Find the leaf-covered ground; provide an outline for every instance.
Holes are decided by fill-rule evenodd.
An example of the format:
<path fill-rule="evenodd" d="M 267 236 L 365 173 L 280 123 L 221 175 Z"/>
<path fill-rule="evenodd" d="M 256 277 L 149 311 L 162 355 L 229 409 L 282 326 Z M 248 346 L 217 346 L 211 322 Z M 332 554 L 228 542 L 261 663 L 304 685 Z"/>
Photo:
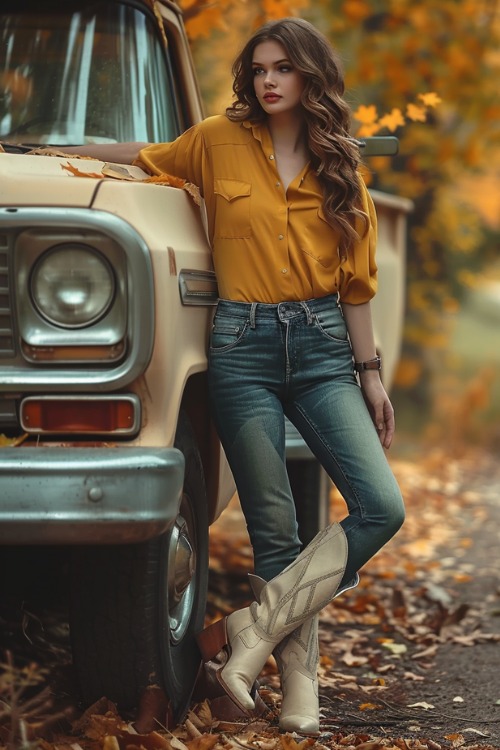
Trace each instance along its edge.
<path fill-rule="evenodd" d="M 320 639 L 322 656 L 320 673 L 323 743 L 335 748 L 339 732 L 357 742 L 419 741 L 429 747 L 500 747 L 500 573 L 498 553 L 500 538 L 500 470 L 494 457 L 472 452 L 455 460 L 438 450 L 418 460 L 392 462 L 406 501 L 407 519 L 399 535 L 366 566 L 358 588 L 337 599 L 322 614 Z M 252 561 L 243 530 L 238 534 L 240 515 L 235 506 L 215 530 L 213 544 L 218 553 L 212 563 L 214 583 L 211 600 L 213 610 L 225 611 L 239 585 L 246 592 L 245 573 Z M 331 517 L 342 517 L 344 503 L 333 493 Z M 264 682 L 276 689 L 279 685 L 273 669 Z M 222 533 L 232 523 L 231 534 Z"/>
<path fill-rule="evenodd" d="M 500 571 L 498 562 L 500 513 L 500 469 L 494 456 L 470 451 L 456 459 L 436 450 L 423 457 L 391 462 L 406 499 L 407 521 L 398 536 L 365 567 L 359 587 L 334 601 L 322 614 L 320 635 L 322 657 L 320 670 L 322 735 L 316 740 L 279 734 L 277 727 L 280 693 L 274 664 L 270 660 L 261 679 L 261 693 L 270 710 L 264 717 L 249 724 L 218 723 L 206 702 L 194 704 L 184 723 L 170 731 L 161 726 L 154 705 L 141 718 L 141 724 L 119 716 L 113 704 L 104 699 L 83 714 L 72 697 L 64 625 L 55 621 L 43 628 L 35 613 L 26 613 L 21 625 L 27 649 L 40 656 L 42 664 L 32 672 L 41 684 L 34 705 L 23 705 L 21 726 L 26 747 L 37 737 L 40 750 L 212 750 L 306 750 L 350 750 L 469 748 L 482 749 L 500 748 Z M 210 594 L 207 620 L 215 619 L 250 600 L 246 574 L 251 570 L 251 555 L 238 506 L 234 502 L 212 529 Z M 7 699 L 6 670 L 0 676 L 0 746 L 10 744 L 8 713 L 1 701 Z M 343 515 L 343 501 L 332 492 L 332 519 Z M 12 626 L 4 616 L 3 627 L 12 635 Z"/>

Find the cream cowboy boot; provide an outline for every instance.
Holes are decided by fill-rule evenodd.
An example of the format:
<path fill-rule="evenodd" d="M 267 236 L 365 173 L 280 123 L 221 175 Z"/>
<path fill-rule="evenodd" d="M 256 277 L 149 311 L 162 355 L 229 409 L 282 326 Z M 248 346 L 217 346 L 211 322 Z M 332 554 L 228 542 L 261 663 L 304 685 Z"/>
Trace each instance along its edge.
<path fill-rule="evenodd" d="M 262 587 L 260 602 L 254 602 L 248 607 L 237 611 L 203 631 L 198 635 L 198 642 L 204 661 L 210 661 L 223 649 L 228 657 L 217 673 L 218 679 L 232 700 L 243 710 L 252 710 L 255 705 L 250 693 L 254 682 L 274 648 L 287 636 L 324 607 L 334 597 L 344 573 L 347 556 L 347 541 L 342 528 L 338 523 L 334 523 L 315 537 L 290 566 Z"/>
<path fill-rule="evenodd" d="M 319 661 L 318 628 L 318 615 L 314 615 L 282 640 L 273 652 L 280 674 L 282 694 L 282 700 L 279 725 L 284 731 L 310 735 L 319 735 L 319 697 L 317 672 Z M 260 600 L 260 593 L 266 582 L 260 577 L 249 574 L 250 584 L 256 599 Z"/>

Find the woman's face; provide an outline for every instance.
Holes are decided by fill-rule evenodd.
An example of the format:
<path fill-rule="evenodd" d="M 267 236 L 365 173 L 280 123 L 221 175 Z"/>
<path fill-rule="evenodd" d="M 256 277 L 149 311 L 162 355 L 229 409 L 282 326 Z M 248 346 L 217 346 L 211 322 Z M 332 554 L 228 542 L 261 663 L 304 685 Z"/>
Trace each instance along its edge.
<path fill-rule="evenodd" d="M 294 111 L 301 106 L 301 97 L 304 87 L 304 77 L 292 65 L 282 44 L 274 40 L 267 40 L 257 45 L 254 50 L 252 61 L 252 65 L 254 73 L 254 91 L 261 106 L 268 115 L 281 114 Z"/>

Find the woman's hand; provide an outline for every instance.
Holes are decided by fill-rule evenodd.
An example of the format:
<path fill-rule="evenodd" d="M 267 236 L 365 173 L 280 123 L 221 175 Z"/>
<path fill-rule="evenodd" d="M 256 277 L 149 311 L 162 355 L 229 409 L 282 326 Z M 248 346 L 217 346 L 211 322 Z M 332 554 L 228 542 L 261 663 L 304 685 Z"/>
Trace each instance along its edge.
<path fill-rule="evenodd" d="M 379 372 L 366 370 L 360 373 L 360 382 L 363 395 L 379 437 L 381 443 L 384 448 L 389 448 L 392 442 L 395 428 L 395 420 L 393 407 L 380 379 Z"/>
<path fill-rule="evenodd" d="M 361 388 L 368 408 L 383 447 L 390 448 L 395 429 L 394 410 L 380 378 L 379 370 L 367 370 L 363 369 L 359 373 Z M 342 303 L 342 308 L 350 339 L 355 362 L 364 362 L 373 360 L 376 353 L 376 348 L 374 340 L 370 302 L 357 305 Z"/>

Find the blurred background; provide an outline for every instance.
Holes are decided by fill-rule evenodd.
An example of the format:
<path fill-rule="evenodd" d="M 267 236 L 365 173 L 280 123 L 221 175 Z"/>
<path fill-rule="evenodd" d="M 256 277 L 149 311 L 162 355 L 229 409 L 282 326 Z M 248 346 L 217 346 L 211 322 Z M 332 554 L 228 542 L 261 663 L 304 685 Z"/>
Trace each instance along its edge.
<path fill-rule="evenodd" d="M 420 446 L 443 444 L 450 453 L 461 454 L 470 445 L 496 451 L 500 448 L 500 153 L 500 0 L 220 0 L 212 5 L 204 0 L 181 0 L 207 114 L 222 113 L 231 99 L 231 63 L 253 29 L 268 19 L 294 15 L 309 19 L 326 35 L 343 57 L 348 99 L 354 112 L 353 135 L 394 134 L 401 140 L 399 156 L 370 158 L 365 176 L 370 186 L 411 200 L 415 208 L 408 218 L 405 328 L 402 354 L 391 395 L 396 410 L 398 430 L 394 451 L 404 452 Z"/>

